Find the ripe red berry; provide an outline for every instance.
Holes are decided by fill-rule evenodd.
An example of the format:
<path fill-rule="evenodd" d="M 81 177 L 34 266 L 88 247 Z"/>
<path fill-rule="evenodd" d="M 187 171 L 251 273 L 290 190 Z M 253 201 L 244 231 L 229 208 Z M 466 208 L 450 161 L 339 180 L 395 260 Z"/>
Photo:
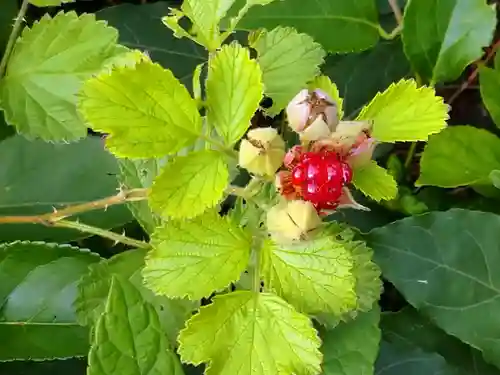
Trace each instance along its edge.
<path fill-rule="evenodd" d="M 307 152 L 299 156 L 298 162 L 292 169 L 292 177 L 291 182 L 295 189 L 304 200 L 309 201 L 315 205 L 317 209 L 334 209 L 342 193 L 342 189 L 344 185 L 350 183 L 352 178 L 352 170 L 347 164 L 340 160 L 337 154 L 333 152 L 325 152 L 317 153 Z"/>

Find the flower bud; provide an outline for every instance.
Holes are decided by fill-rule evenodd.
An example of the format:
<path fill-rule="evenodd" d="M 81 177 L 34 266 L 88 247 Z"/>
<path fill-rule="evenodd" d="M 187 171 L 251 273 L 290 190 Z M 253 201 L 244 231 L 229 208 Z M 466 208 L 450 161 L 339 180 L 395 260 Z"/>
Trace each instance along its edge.
<path fill-rule="evenodd" d="M 293 200 L 280 203 L 269 210 L 267 216 L 267 227 L 269 232 L 274 239 L 281 242 L 296 241 L 307 238 L 307 233 L 319 227 L 322 222 L 315 208 L 310 202 L 299 200 Z"/>
<path fill-rule="evenodd" d="M 259 175 L 273 176 L 282 164 L 285 153 L 285 144 L 283 140 L 274 128 L 257 128 L 248 132 L 247 139 L 242 140 L 239 152 L 239 165 L 254 174 Z"/>
<path fill-rule="evenodd" d="M 312 141 L 327 137 L 334 131 L 339 121 L 337 107 L 336 103 L 323 91 L 319 89 L 310 92 L 306 89 L 299 92 L 291 101 L 286 108 L 287 117 L 289 122 L 289 126 L 295 131 L 300 134 L 301 138 L 305 140 Z"/>

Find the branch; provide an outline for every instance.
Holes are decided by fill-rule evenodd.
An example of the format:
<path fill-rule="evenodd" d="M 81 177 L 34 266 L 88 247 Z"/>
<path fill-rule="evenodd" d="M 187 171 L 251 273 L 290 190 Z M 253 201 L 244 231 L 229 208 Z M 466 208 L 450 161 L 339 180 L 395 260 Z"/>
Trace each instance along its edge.
<path fill-rule="evenodd" d="M 110 206 L 122 204 L 129 202 L 139 201 L 147 199 L 147 189 L 133 189 L 129 190 L 120 190 L 116 195 L 109 197 L 85 203 L 69 206 L 62 209 L 47 213 L 38 215 L 14 216 L 0 216 L 0 224 L 40 224 L 49 227 L 54 227 L 69 228 L 110 239 L 114 241 L 141 248 L 150 248 L 149 244 L 142 241 L 139 241 L 117 233 L 100 228 L 81 223 L 77 221 L 63 220 L 66 218 L 90 211 L 101 209 L 105 210 Z"/>
<path fill-rule="evenodd" d="M 393 12 L 398 25 L 402 25 L 403 21 L 403 16 L 397 0 L 388 0 L 388 2 Z"/>
<path fill-rule="evenodd" d="M 28 8 L 29 2 L 28 0 L 23 0 L 22 4 L 17 16 L 7 43 L 7 45 L 2 58 L 0 62 L 0 78 L 3 77 L 9 59 L 12 51 L 22 23 L 24 21 L 24 17 Z"/>

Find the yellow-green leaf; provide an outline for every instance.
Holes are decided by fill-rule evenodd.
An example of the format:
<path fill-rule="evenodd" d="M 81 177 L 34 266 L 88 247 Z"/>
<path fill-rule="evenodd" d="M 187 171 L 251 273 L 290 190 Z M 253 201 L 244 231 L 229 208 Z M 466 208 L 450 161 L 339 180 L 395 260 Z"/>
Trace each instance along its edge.
<path fill-rule="evenodd" d="M 398 191 L 398 186 L 392 175 L 389 174 L 387 170 L 379 166 L 375 161 L 372 160 L 368 163 L 363 164 L 353 169 L 353 175 L 352 184 L 365 195 L 377 201 L 394 199 L 397 195 Z"/>
<path fill-rule="evenodd" d="M 413 141 L 426 141 L 429 135 L 437 133 L 446 127 L 449 107 L 443 102 L 443 98 L 436 96 L 435 90 L 430 87 L 422 87 L 418 88 L 414 80 L 403 80 L 392 84 L 384 93 L 378 93 L 375 97 L 361 112 L 357 119 L 373 121 L 373 137 L 382 142 Z"/>
<path fill-rule="evenodd" d="M 278 27 L 270 31 L 261 31 L 251 43 L 252 48 L 256 49 L 258 56 L 258 62 L 262 70 L 265 92 L 273 101 L 272 107 L 266 110 L 269 115 L 277 115 L 300 90 L 307 87 L 307 83 L 319 73 L 319 67 L 323 62 L 325 53 L 319 44 L 314 41 L 309 35 L 298 33 L 295 29 L 288 27 Z"/>
<path fill-rule="evenodd" d="M 249 291 L 239 291 L 221 296 L 217 296 L 210 305 L 204 307 L 188 321 L 187 326 L 179 335 L 179 353 L 183 361 L 194 364 L 208 363 L 205 375 L 275 375 L 280 374 L 315 375 L 321 372 L 322 355 L 319 350 L 320 340 L 308 317 L 299 313 L 285 301 L 274 294 L 266 293 L 256 293 Z"/>
<path fill-rule="evenodd" d="M 7 67 L 6 74 L 0 84 L 0 99 L 7 123 L 16 127 L 18 132 L 29 138 L 40 138 L 47 141 L 72 141 L 87 136 L 87 128 L 77 110 L 77 94 L 84 81 L 100 71 L 107 60 L 117 53 L 117 31 L 101 21 L 96 21 L 94 15 L 86 14 L 79 16 L 74 12 L 65 13 L 60 12 L 53 18 L 46 14 L 30 28 L 25 28 L 15 45 Z"/>
<path fill-rule="evenodd" d="M 341 121 L 344 115 L 343 106 L 343 99 L 340 95 L 337 85 L 331 81 L 329 77 L 324 75 L 320 75 L 315 78 L 309 85 L 309 89 L 313 90 L 316 89 L 320 89 L 327 93 L 335 102 L 337 104 L 338 116 Z"/>
<path fill-rule="evenodd" d="M 302 241 L 290 244 L 277 244 L 270 240 L 266 241 L 261 251 L 261 271 L 266 289 L 275 293 L 288 301 L 301 311 L 307 313 L 318 313 L 325 312 L 340 315 L 356 307 L 356 295 L 354 291 L 356 279 L 352 272 L 353 268 L 353 260 L 349 250 L 341 242 L 337 242 L 330 236 L 323 236 L 309 241 Z"/>
<path fill-rule="evenodd" d="M 245 230 L 229 220 L 212 211 L 189 221 L 169 221 L 162 227 L 157 229 L 152 238 L 153 249 L 148 255 L 143 273 L 147 286 L 157 294 L 172 297 L 188 297 L 195 300 L 207 297 L 214 291 L 225 287 L 238 279 L 247 266 L 252 242 L 252 238 Z"/>
<path fill-rule="evenodd" d="M 250 120 L 259 107 L 263 94 L 262 74 L 259 66 L 255 60 L 250 59 L 249 50 L 235 43 L 223 47 L 209 62 L 208 75 L 206 84 L 207 90 L 208 120 L 215 128 L 226 144 L 232 145 L 243 136 L 250 125 Z"/>
<path fill-rule="evenodd" d="M 110 74 L 102 74 L 86 82 L 81 93 L 80 109 L 90 126 L 97 131 L 109 133 L 106 143 L 111 152 L 120 157 L 142 158 L 157 157 L 175 153 L 187 146 L 193 144 L 201 133 L 202 123 L 196 104 L 185 87 L 173 76 L 172 72 L 163 68 L 159 65 L 143 60 L 134 67 L 125 67 L 117 68 Z"/>
<path fill-rule="evenodd" d="M 149 198 L 150 206 L 165 218 L 187 218 L 194 217 L 202 213 L 208 208 L 215 206 L 221 199 L 228 182 L 229 174 L 224 155 L 214 150 L 204 150 L 177 157 L 168 163 L 153 184 Z"/>
<path fill-rule="evenodd" d="M 75 1 L 76 0 L 29 0 L 30 3 L 38 7 L 54 7 L 59 6 L 65 3 L 71 3 Z"/>

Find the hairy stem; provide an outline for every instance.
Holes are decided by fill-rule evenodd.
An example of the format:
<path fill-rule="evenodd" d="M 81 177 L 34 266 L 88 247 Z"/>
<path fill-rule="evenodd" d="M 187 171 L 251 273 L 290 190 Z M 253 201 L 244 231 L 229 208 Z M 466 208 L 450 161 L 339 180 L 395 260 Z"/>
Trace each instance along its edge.
<path fill-rule="evenodd" d="M 68 228 L 77 230 L 81 232 L 88 233 L 112 240 L 117 243 L 121 243 L 129 245 L 134 247 L 147 249 L 151 247 L 148 243 L 130 238 L 130 237 L 96 227 L 81 223 L 76 221 L 64 220 L 59 220 L 52 224 L 55 227 Z"/>
<path fill-rule="evenodd" d="M 74 221 L 64 220 L 69 217 L 77 215 L 86 212 L 99 209 L 106 209 L 111 206 L 122 204 L 129 202 L 139 201 L 147 199 L 147 189 L 132 189 L 130 190 L 121 190 L 116 195 L 93 201 L 66 207 L 60 210 L 54 208 L 53 212 L 37 215 L 0 216 L 0 224 L 38 224 L 50 227 L 60 227 L 69 228 L 96 235 L 136 247 L 147 248 L 150 246 L 146 243 L 113 232 Z"/>
<path fill-rule="evenodd" d="M 19 11 L 17 16 L 7 43 L 7 45 L 2 58 L 0 62 L 0 79 L 4 75 L 8 61 L 10 57 L 12 51 L 17 37 L 26 13 L 29 4 L 29 0 L 23 0 Z"/>

